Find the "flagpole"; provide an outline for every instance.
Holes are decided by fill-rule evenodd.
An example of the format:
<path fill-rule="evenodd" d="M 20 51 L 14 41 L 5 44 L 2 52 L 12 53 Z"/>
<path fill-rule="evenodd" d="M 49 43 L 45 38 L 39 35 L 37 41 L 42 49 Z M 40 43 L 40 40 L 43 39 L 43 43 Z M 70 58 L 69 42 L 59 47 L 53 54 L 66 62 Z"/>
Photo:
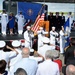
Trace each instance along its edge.
<path fill-rule="evenodd" d="M 45 0 L 44 1 L 44 14 L 45 12 Z"/>
<path fill-rule="evenodd" d="M 38 13 L 38 15 L 33 25 L 35 25 L 36 21 L 37 23 L 37 18 L 40 17 L 41 12 L 44 6 L 45 5 L 43 5 Z"/>
<path fill-rule="evenodd" d="M 74 13 L 74 21 L 75 19 L 75 11 Z M 75 10 L 75 5 L 74 7 L 74 12 Z"/>
<path fill-rule="evenodd" d="M 44 6 L 44 3 L 40 10 L 38 14 L 39 15 L 40 15 L 42 10 Z"/>
<path fill-rule="evenodd" d="M 17 15 L 18 13 L 18 1 L 17 3 Z"/>
<path fill-rule="evenodd" d="M 38 19 L 40 18 L 41 12 L 43 9 L 45 5 L 45 3 L 44 3 L 41 8 L 39 12 L 38 13 L 37 17 L 32 27 L 32 29 L 34 25 L 35 26 L 37 22 Z M 44 0 L 44 1 L 45 1 L 46 0 Z"/>

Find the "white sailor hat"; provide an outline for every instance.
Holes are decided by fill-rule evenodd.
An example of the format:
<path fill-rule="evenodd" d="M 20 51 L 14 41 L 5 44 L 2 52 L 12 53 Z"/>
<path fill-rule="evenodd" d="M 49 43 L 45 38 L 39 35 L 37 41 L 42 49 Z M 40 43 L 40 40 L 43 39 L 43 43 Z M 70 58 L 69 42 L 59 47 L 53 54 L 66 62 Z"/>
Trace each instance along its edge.
<path fill-rule="evenodd" d="M 62 25 L 61 28 L 64 28 Z"/>
<path fill-rule="evenodd" d="M 55 29 L 54 25 L 52 28 L 53 29 Z"/>
<path fill-rule="evenodd" d="M 5 41 L 0 41 L 0 48 L 2 48 L 6 45 Z"/>
<path fill-rule="evenodd" d="M 50 42 L 49 38 L 45 37 L 43 37 L 42 40 L 43 43 L 50 43 Z"/>
<path fill-rule="evenodd" d="M 16 40 L 12 42 L 12 46 L 15 47 L 19 47 L 21 44 L 21 42 L 17 40 Z"/>
<path fill-rule="evenodd" d="M 41 30 L 44 28 L 42 27 L 38 28 Z"/>
<path fill-rule="evenodd" d="M 48 34 L 48 32 L 43 32 L 43 34 Z"/>
<path fill-rule="evenodd" d="M 30 49 L 30 52 L 34 52 L 34 49 Z"/>
<path fill-rule="evenodd" d="M 29 26 L 27 26 L 27 29 L 32 28 Z"/>

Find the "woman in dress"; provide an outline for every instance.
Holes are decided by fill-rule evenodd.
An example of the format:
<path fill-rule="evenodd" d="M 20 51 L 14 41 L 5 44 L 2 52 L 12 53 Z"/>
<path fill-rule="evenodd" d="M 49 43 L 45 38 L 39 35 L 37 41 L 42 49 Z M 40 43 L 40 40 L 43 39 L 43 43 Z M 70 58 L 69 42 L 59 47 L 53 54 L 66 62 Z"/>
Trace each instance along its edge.
<path fill-rule="evenodd" d="M 10 13 L 9 18 L 9 24 L 10 34 L 13 34 L 13 30 L 15 25 L 15 18 L 13 14 L 14 13 Z"/>

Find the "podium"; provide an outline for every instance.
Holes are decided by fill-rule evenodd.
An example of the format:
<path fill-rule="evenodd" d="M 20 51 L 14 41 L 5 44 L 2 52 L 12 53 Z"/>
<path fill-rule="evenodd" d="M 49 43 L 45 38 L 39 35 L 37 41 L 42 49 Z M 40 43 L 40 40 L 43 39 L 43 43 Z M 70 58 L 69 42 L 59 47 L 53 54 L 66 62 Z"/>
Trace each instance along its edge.
<path fill-rule="evenodd" d="M 39 26 L 44 28 L 45 30 L 45 31 L 49 32 L 49 21 L 40 21 L 38 24 Z M 46 34 L 47 38 L 49 35 L 50 34 Z"/>

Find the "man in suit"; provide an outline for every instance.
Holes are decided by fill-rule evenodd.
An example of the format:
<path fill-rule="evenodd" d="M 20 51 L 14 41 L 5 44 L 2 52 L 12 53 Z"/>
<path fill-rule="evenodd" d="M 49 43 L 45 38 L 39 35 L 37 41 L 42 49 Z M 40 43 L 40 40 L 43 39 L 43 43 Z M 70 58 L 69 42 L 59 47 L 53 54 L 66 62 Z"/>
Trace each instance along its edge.
<path fill-rule="evenodd" d="M 6 69 L 8 70 L 8 65 L 9 59 L 13 58 L 13 57 L 17 56 L 18 52 L 14 49 L 13 49 L 9 52 L 5 52 L 3 51 L 5 46 L 6 46 L 6 45 L 5 41 L 0 41 L 0 60 L 4 59 L 7 63 L 7 65 Z M 9 49 L 9 48 L 8 47 L 8 49 Z"/>
<path fill-rule="evenodd" d="M 9 47 L 12 49 L 14 48 L 18 53 L 18 55 L 10 60 L 10 62 L 9 67 L 10 65 L 9 73 L 11 74 L 15 64 L 21 60 L 22 58 L 21 54 L 22 52 L 21 46 L 21 42 L 17 40 L 13 40 L 15 41 L 12 41 L 12 44 L 13 48 Z"/>
<path fill-rule="evenodd" d="M 52 12 L 50 12 L 49 16 L 48 14 L 48 19 L 50 24 L 49 27 L 49 31 L 50 31 L 52 26 L 55 26 L 54 21 L 54 16 Z"/>
<path fill-rule="evenodd" d="M 70 44 L 72 45 L 70 46 L 66 49 L 65 56 L 65 64 L 68 65 L 71 63 L 73 64 L 75 61 L 74 62 L 70 62 L 75 59 L 75 39 L 73 37 Z"/>
<path fill-rule="evenodd" d="M 70 42 L 70 46 L 66 49 L 65 53 L 64 62 L 65 66 L 64 66 L 62 71 L 64 74 L 65 75 L 66 75 L 66 67 L 71 64 L 74 65 L 75 65 L 75 39 L 73 37 Z"/>
<path fill-rule="evenodd" d="M 50 32 L 50 44 L 54 45 L 54 49 L 56 45 L 56 41 L 58 40 L 56 40 L 58 36 L 58 34 L 55 30 L 55 27 L 52 27 L 52 30 Z"/>
<path fill-rule="evenodd" d="M 65 17 L 63 11 L 61 14 L 61 26 L 64 25 L 65 21 Z"/>
<path fill-rule="evenodd" d="M 56 29 L 57 30 L 59 31 L 61 28 L 61 18 L 59 14 L 59 12 L 56 12 L 55 18 L 55 22 L 54 20 Z"/>
<path fill-rule="evenodd" d="M 60 32 L 59 31 L 60 39 L 60 53 L 63 54 L 64 53 L 65 43 L 65 36 L 67 36 L 67 35 L 64 30 L 64 27 L 62 25 Z"/>

